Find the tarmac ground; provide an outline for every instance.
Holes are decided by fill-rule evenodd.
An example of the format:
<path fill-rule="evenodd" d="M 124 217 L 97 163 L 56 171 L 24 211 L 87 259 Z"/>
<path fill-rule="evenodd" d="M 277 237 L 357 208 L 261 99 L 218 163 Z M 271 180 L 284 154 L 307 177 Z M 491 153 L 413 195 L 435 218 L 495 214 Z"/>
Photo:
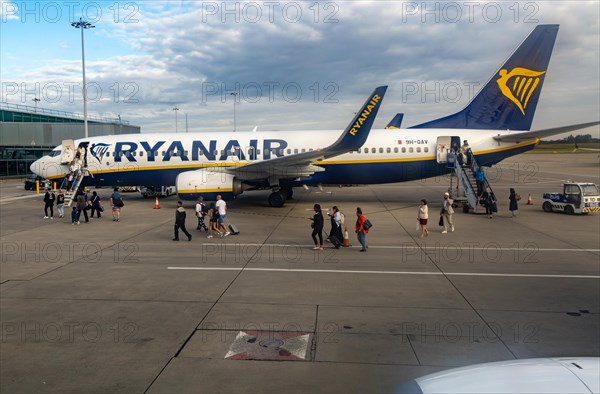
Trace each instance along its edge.
<path fill-rule="evenodd" d="M 392 392 L 408 380 L 445 369 L 484 362 L 539 357 L 600 356 L 600 214 L 571 215 L 541 211 L 542 192 L 560 192 L 564 180 L 600 183 L 599 155 L 591 154 L 527 154 L 508 159 L 486 173 L 499 200 L 499 211 L 492 220 L 483 215 L 454 213 L 455 231 L 443 235 L 437 223 L 443 194 L 449 187 L 449 177 L 387 185 L 296 189 L 293 199 L 280 209 L 267 207 L 268 192 L 245 193 L 229 203 L 228 219 L 241 229 L 240 235 L 209 239 L 196 226 L 192 203 L 185 202 L 192 241 L 172 242 L 176 197 L 160 199 L 160 210 L 137 193 L 126 193 L 121 222 L 113 222 L 108 204 L 109 188 L 96 189 L 106 209 L 101 218 L 75 226 L 66 218 L 43 219 L 43 195 L 23 190 L 21 180 L 2 181 L 0 191 L 0 227 L 1 253 L 0 276 L 0 393 L 86 392 L 370 393 Z M 326 207 L 337 205 L 345 213 L 351 247 L 336 250 L 328 243 L 324 251 L 313 251 L 309 218 L 314 202 Z M 354 230 L 355 209 L 358 205 L 374 225 L 367 237 L 369 252 L 360 254 Z M 430 202 L 429 238 L 418 239 L 416 229 L 417 206 L 422 197 Z M 512 186 L 523 196 L 516 219 L 508 211 L 508 189 Z M 534 205 L 525 204 L 530 193 Z"/>

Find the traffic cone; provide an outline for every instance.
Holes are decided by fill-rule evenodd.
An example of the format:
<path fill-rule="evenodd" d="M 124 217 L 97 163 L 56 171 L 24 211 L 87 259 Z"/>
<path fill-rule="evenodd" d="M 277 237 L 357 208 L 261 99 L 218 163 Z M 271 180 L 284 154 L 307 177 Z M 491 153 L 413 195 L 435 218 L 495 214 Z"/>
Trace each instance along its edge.
<path fill-rule="evenodd" d="M 527 204 L 525 205 L 533 205 L 532 198 L 531 199 L 531 195 L 529 192 Z"/>
<path fill-rule="evenodd" d="M 345 227 L 345 229 L 343 237 L 343 242 L 342 246 L 345 247 L 350 247 L 351 245 L 349 239 L 349 237 L 347 227 Z"/>
<path fill-rule="evenodd" d="M 154 209 L 160 209 L 158 196 L 156 196 Z"/>

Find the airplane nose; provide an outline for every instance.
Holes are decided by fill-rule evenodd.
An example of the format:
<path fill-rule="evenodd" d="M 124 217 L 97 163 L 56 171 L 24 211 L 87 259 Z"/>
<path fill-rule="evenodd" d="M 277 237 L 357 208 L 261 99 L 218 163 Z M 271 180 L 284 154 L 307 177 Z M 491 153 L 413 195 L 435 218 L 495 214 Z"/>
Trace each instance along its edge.
<path fill-rule="evenodd" d="M 30 166 L 30 171 L 35 174 L 43 177 L 42 171 L 43 167 L 42 160 L 43 162 L 43 158 L 42 158 L 33 162 Z"/>

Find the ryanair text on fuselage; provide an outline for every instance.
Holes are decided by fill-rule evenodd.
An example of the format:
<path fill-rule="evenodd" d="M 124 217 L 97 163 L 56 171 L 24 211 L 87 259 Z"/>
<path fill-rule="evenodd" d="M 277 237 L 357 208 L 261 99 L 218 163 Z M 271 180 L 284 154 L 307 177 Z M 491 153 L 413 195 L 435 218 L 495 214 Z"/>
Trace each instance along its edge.
<path fill-rule="evenodd" d="M 152 144 L 146 141 L 133 142 L 129 141 L 120 141 L 115 143 L 114 152 L 114 162 L 121 162 L 125 159 L 130 162 L 137 162 L 134 153 L 140 149 L 144 149 L 147 161 L 152 162 L 158 161 L 167 162 L 176 157 L 181 161 L 198 161 L 202 155 L 208 161 L 224 161 L 229 157 L 234 156 L 242 160 L 256 160 L 261 148 L 264 161 L 273 157 L 283 157 L 283 151 L 288 145 L 287 141 L 280 139 L 264 139 L 259 149 L 259 139 L 251 139 L 246 146 L 242 146 L 238 140 L 229 140 L 222 149 L 217 149 L 218 140 L 210 140 L 207 146 L 204 142 L 197 140 L 183 142 L 179 140 L 172 141 L 166 146 L 167 141 L 158 141 Z M 100 163 L 107 150 L 107 144 L 92 144 L 89 151 Z M 161 150 L 165 154 L 160 154 Z"/>

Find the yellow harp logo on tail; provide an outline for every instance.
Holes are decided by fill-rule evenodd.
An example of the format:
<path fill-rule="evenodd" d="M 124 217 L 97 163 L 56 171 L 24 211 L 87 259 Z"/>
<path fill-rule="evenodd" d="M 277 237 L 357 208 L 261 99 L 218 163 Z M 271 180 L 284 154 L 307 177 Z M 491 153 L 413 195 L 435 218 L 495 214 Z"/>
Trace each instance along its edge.
<path fill-rule="evenodd" d="M 519 108 L 523 115 L 525 115 L 525 109 L 531 96 L 537 87 L 540 80 L 539 76 L 545 73 L 545 71 L 538 72 L 524 68 L 517 67 L 512 69 L 509 73 L 506 69 L 501 69 L 499 73 L 500 78 L 496 81 L 503 95 L 509 99 Z M 514 77 L 514 81 L 509 81 Z"/>

